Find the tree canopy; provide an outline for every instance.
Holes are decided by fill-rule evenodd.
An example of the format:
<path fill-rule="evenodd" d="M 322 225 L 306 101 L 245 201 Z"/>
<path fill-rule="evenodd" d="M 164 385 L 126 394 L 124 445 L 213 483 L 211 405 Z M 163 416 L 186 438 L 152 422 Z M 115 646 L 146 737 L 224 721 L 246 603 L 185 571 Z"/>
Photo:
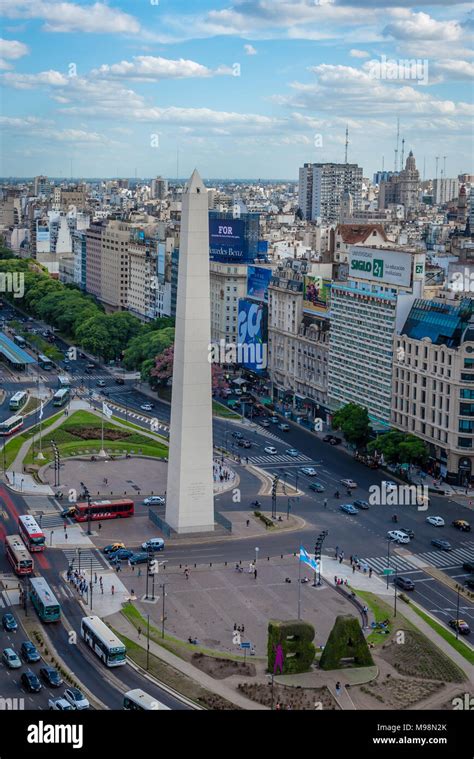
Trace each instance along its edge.
<path fill-rule="evenodd" d="M 397 431 L 393 431 L 379 436 L 374 440 L 370 441 L 367 447 L 370 454 L 376 453 L 384 455 L 385 462 L 395 464 L 425 464 L 428 459 L 428 449 L 423 440 L 412 435 Z"/>
<path fill-rule="evenodd" d="M 335 413 L 333 417 L 332 424 L 333 428 L 342 431 L 347 441 L 359 447 L 365 446 L 370 438 L 371 428 L 367 409 L 354 403 L 349 403 L 344 406 Z"/>

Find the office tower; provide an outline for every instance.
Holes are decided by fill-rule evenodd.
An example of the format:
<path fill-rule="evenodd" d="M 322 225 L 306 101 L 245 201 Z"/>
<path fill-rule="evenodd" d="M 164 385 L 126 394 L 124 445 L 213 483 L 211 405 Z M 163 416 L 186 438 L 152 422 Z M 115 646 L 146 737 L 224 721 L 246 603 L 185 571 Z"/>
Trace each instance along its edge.
<path fill-rule="evenodd" d="M 316 163 L 318 164 L 306 164 L 299 170 L 299 203 L 304 219 L 324 223 L 337 223 L 341 216 L 341 205 L 344 193 L 348 192 L 352 197 L 353 209 L 357 210 L 361 207 L 362 193 L 362 168 L 355 164 Z"/>

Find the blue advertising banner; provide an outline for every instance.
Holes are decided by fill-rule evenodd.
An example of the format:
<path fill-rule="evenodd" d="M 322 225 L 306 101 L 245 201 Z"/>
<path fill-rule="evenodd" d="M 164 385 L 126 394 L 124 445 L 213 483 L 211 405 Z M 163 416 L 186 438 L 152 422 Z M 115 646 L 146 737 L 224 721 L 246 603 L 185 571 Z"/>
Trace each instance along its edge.
<path fill-rule="evenodd" d="M 245 299 L 239 299 L 238 328 L 238 363 L 250 370 L 256 372 L 262 372 L 266 369 L 268 364 L 267 345 L 267 307 L 262 303 L 255 303 Z"/>
<path fill-rule="evenodd" d="M 247 292 L 247 297 L 266 303 L 268 302 L 268 287 L 272 277 L 272 270 L 268 268 L 258 267 L 248 265 Z"/>
<path fill-rule="evenodd" d="M 230 262 L 243 262 L 247 259 L 248 251 L 248 243 L 246 246 L 245 233 L 245 225 L 243 220 L 239 219 L 232 219 L 214 218 L 211 216 L 209 220 L 210 250 L 210 258 L 215 261 Z"/>

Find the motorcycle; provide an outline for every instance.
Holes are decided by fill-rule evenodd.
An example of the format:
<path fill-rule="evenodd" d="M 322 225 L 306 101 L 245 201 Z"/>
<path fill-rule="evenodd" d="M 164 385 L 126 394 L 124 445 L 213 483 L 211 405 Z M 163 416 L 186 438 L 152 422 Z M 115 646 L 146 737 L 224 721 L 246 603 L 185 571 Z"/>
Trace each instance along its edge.
<path fill-rule="evenodd" d="M 392 522 L 397 523 L 398 521 L 398 517 L 395 513 L 392 517 Z"/>
<path fill-rule="evenodd" d="M 256 501 L 251 502 L 251 506 L 257 507 L 257 508 L 261 506 L 260 502 L 258 500 L 254 500 Z"/>
<path fill-rule="evenodd" d="M 336 491 L 334 495 L 335 498 L 337 499 L 341 498 L 340 497 L 339 491 Z"/>

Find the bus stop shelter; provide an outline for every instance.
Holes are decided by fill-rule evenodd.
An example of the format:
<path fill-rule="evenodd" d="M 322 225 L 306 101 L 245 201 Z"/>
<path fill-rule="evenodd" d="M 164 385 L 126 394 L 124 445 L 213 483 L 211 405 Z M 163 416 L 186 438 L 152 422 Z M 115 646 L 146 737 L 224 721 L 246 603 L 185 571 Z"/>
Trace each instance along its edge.
<path fill-rule="evenodd" d="M 24 371 L 27 365 L 36 363 L 36 360 L 16 344 L 2 332 L 0 332 L 0 359 L 5 361 L 13 368 L 20 371 Z"/>

